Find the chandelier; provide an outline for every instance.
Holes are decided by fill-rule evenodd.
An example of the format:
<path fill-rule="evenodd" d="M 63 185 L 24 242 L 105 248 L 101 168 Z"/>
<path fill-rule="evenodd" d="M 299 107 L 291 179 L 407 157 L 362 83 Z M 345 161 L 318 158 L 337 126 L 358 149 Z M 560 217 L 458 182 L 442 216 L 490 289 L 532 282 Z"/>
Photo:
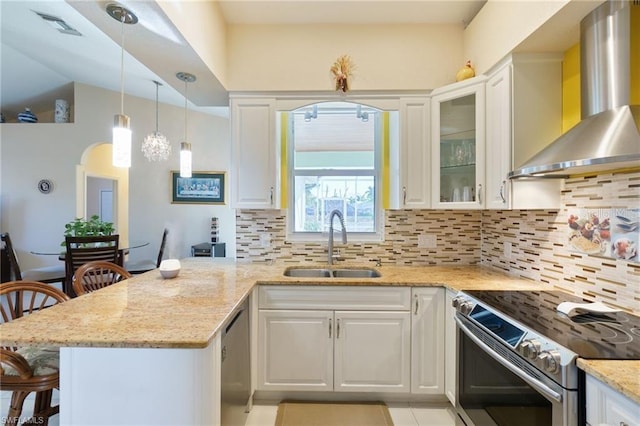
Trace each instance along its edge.
<path fill-rule="evenodd" d="M 141 149 L 145 157 L 150 161 L 160 161 L 167 160 L 171 153 L 171 146 L 168 140 L 158 129 L 158 88 L 162 85 L 159 81 L 153 81 L 156 85 L 156 126 L 155 131 L 149 134 L 144 138 Z"/>

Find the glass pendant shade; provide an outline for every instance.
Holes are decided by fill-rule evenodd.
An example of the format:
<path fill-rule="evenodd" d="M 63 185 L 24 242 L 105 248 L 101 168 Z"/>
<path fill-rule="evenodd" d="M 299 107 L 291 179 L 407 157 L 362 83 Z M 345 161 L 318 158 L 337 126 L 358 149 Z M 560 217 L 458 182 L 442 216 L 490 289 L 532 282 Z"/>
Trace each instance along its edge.
<path fill-rule="evenodd" d="M 124 24 L 136 24 L 139 20 L 132 12 L 117 4 L 109 4 L 105 11 L 114 19 L 121 23 L 121 57 L 120 80 L 121 84 L 120 101 L 120 114 L 114 115 L 114 123 L 112 141 L 112 163 L 114 167 L 130 168 L 131 164 L 131 144 L 132 136 L 130 126 L 130 120 L 128 116 L 124 115 Z"/>
<path fill-rule="evenodd" d="M 131 146 L 132 134 L 129 125 L 129 117 L 118 113 L 114 118 L 113 136 L 112 145 L 112 163 L 114 167 L 123 167 L 127 168 L 131 166 Z"/>
<path fill-rule="evenodd" d="M 192 157 L 191 144 L 187 140 L 187 131 L 188 127 L 187 120 L 188 113 L 187 104 L 187 84 L 196 81 L 196 77 L 194 75 L 184 72 L 177 72 L 176 77 L 185 83 L 185 90 L 184 119 L 185 123 L 184 130 L 184 141 L 180 145 L 180 177 L 184 178 L 188 178 L 192 177 Z"/>
<path fill-rule="evenodd" d="M 188 178 L 192 177 L 192 159 L 191 144 L 187 142 L 181 142 L 180 161 L 180 177 L 184 178 Z"/>

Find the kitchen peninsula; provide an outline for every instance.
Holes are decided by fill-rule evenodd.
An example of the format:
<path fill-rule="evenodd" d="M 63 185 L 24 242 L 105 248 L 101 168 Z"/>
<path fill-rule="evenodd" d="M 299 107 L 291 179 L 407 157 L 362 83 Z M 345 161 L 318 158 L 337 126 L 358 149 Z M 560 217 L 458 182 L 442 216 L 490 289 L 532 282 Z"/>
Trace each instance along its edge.
<path fill-rule="evenodd" d="M 0 326 L 0 344 L 5 345 L 59 346 L 61 350 L 60 424 L 84 424 L 98 422 L 113 424 L 219 424 L 220 406 L 220 334 L 233 315 L 235 309 L 252 295 L 252 290 L 258 285 L 403 286 L 435 286 L 458 290 L 487 289 L 515 290 L 548 289 L 548 285 L 516 278 L 478 266 L 444 267 L 418 267 L 384 266 L 377 268 L 382 277 L 365 279 L 343 278 L 326 279 L 283 277 L 284 265 L 248 264 L 209 258 L 190 258 L 182 261 L 182 269 L 177 279 L 165 280 L 154 270 L 93 293 L 69 301 L 34 315 Z M 628 361 L 618 370 L 619 374 L 607 377 L 608 384 L 635 401 L 640 403 L 640 384 L 627 380 L 640 370 L 640 361 Z M 594 374 L 608 363 L 591 361 L 588 366 Z"/>

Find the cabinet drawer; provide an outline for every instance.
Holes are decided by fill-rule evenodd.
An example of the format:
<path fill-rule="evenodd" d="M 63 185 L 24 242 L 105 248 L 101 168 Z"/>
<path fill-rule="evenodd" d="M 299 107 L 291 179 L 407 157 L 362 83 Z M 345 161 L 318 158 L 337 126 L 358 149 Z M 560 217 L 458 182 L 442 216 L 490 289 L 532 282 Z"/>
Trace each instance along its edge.
<path fill-rule="evenodd" d="M 316 286 L 261 286 L 259 290 L 259 297 L 258 301 L 260 309 L 313 309 L 336 310 L 410 310 L 411 296 L 409 287 L 379 287 L 357 286 L 336 286 L 332 287 Z"/>

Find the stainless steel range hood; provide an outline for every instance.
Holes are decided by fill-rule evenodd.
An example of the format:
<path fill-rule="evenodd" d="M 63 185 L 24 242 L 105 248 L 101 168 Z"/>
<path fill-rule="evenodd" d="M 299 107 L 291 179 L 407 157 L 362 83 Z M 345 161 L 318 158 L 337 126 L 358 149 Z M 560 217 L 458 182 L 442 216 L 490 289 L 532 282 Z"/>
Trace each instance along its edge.
<path fill-rule="evenodd" d="M 640 167 L 640 105 L 630 106 L 630 10 L 631 2 L 626 0 L 610 0 L 600 6 L 581 21 L 581 111 L 582 121 L 515 170 L 507 174 L 510 179 L 529 177 L 566 177 L 571 174 L 605 171 L 629 167 Z"/>

